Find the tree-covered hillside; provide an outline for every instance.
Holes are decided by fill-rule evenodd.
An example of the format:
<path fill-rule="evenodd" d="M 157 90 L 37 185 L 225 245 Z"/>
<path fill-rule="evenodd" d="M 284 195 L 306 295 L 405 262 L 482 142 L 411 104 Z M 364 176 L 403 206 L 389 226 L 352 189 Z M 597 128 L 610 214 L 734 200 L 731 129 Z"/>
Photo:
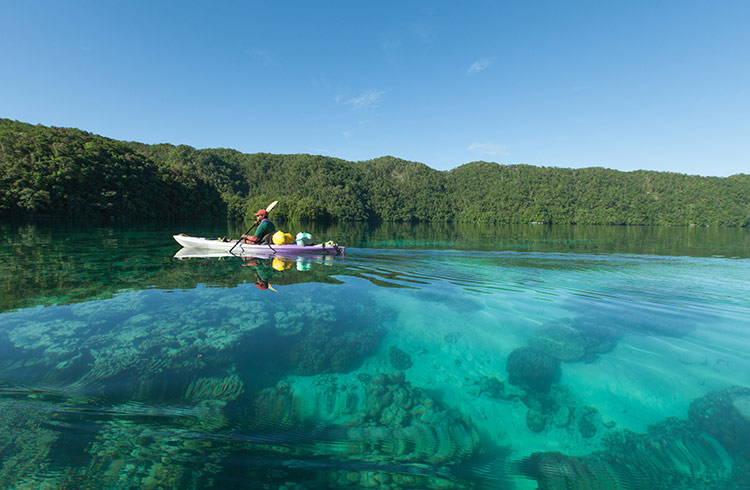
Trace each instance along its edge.
<path fill-rule="evenodd" d="M 742 174 L 727 178 L 705 177 L 650 171 L 623 172 L 601 168 L 574 169 L 472 162 L 448 171 L 437 171 L 425 165 L 388 156 L 364 162 L 350 162 L 330 157 L 307 155 L 244 154 L 230 149 L 195 149 L 189 146 L 157 145 L 117 141 L 74 129 L 35 126 L 0 118 L 0 217 L 50 216 L 75 217 L 185 218 L 225 216 L 244 219 L 273 200 L 281 201 L 274 211 L 276 218 L 328 220 L 444 221 L 514 223 L 645 224 L 750 226 L 750 175 Z"/>
<path fill-rule="evenodd" d="M 112 217 L 149 218 L 177 218 L 224 214 L 227 209 L 216 187 L 184 166 L 173 166 L 157 161 L 138 151 L 131 145 L 75 129 L 35 126 L 0 118 L 0 217 L 46 216 L 71 218 L 96 219 Z"/>

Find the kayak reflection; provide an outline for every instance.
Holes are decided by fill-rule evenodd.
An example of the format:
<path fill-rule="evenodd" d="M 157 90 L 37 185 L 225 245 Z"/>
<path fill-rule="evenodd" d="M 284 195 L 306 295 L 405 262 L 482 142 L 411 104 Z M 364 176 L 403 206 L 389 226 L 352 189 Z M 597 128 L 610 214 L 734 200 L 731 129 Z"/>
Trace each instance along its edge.
<path fill-rule="evenodd" d="M 254 285 L 259 289 L 276 291 L 272 284 L 281 285 L 287 285 L 315 281 L 314 277 L 309 277 L 310 273 L 316 277 L 320 275 L 313 270 L 314 265 L 332 266 L 338 260 L 344 257 L 331 255 L 298 255 L 288 256 L 276 254 L 252 256 L 241 256 L 224 252 L 208 251 L 189 248 L 183 248 L 175 254 L 175 258 L 182 260 L 213 260 L 225 262 L 230 261 L 251 270 L 254 277 Z M 327 276 L 330 272 L 323 274 Z"/>

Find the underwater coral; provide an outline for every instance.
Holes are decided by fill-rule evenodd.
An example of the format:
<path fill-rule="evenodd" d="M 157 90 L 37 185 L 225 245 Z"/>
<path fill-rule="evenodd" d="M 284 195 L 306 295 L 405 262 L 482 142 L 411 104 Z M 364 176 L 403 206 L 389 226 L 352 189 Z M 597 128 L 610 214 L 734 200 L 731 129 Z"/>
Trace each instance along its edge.
<path fill-rule="evenodd" d="M 603 439 L 606 448 L 584 456 L 569 456 L 559 452 L 537 452 L 523 459 L 519 467 L 521 473 L 536 480 L 540 489 L 573 488 L 624 488 L 634 485 L 644 488 L 746 488 L 750 483 L 750 475 L 747 471 L 748 465 L 750 422 L 744 409 L 745 400 L 750 394 L 750 388 L 732 387 L 727 389 L 710 393 L 693 401 L 688 420 L 682 420 L 672 417 L 649 427 L 648 433 L 638 434 L 627 430 L 613 431 Z"/>

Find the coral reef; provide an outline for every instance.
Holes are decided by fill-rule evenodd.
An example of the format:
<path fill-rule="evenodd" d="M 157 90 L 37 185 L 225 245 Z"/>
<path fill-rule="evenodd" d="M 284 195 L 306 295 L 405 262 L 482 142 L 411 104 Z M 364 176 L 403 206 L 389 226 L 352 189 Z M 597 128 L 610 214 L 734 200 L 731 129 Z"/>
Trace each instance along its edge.
<path fill-rule="evenodd" d="M 474 383 L 479 387 L 478 395 L 480 396 L 485 395 L 491 398 L 502 399 L 507 398 L 505 394 L 505 385 L 497 377 L 491 376 L 484 376 Z"/>
<path fill-rule="evenodd" d="M 590 362 L 596 359 L 598 354 L 605 353 L 615 348 L 617 337 L 613 328 L 601 326 L 590 320 L 583 317 L 579 317 L 569 322 L 555 322 L 535 332 L 528 340 L 530 346 L 555 358 L 565 362 L 585 361 Z"/>
<path fill-rule="evenodd" d="M 595 419 L 598 413 L 596 409 L 592 407 L 582 407 L 580 410 L 580 414 L 578 417 L 577 426 L 578 430 L 582 437 L 587 438 L 591 438 L 596 434 L 597 430 L 595 423 Z"/>
<path fill-rule="evenodd" d="M 560 368 L 560 361 L 546 353 L 530 347 L 522 347 L 513 351 L 508 357 L 506 367 L 509 374 L 509 383 L 520 386 L 525 389 L 544 393 L 548 392 L 552 384 L 558 381 L 561 375 Z"/>
<path fill-rule="evenodd" d="M 225 352 L 235 348 L 253 331 L 269 326 L 282 337 L 296 338 L 305 328 L 310 330 L 297 349 L 298 372 L 312 373 L 342 370 L 349 367 L 358 358 L 374 349 L 382 333 L 378 328 L 350 331 L 335 322 L 334 306 L 306 299 L 278 312 L 261 302 L 234 299 L 233 295 L 218 294 L 211 290 L 199 288 L 183 296 L 180 302 L 167 302 L 165 306 L 156 307 L 167 293 L 149 290 L 118 295 L 108 300 L 42 309 L 29 316 L 27 312 L 19 312 L 0 320 L 10 343 L 16 350 L 0 361 L 0 367 L 6 373 L 20 372 L 25 380 L 34 381 L 33 372 L 46 383 L 66 385 L 85 390 L 95 389 L 104 391 L 115 385 L 118 390 L 125 386 L 133 395 L 146 396 L 151 389 L 192 371 L 198 371 L 212 365 L 219 368 L 227 360 Z M 30 321 L 11 321 L 27 317 Z"/>
<path fill-rule="evenodd" d="M 123 378 L 127 376 L 148 380 L 168 370 L 182 371 L 199 367 L 203 362 L 198 357 L 220 352 L 236 345 L 244 335 L 268 322 L 268 315 L 262 311 L 263 304 L 259 302 L 238 303 L 227 297 L 219 297 L 212 301 L 202 299 L 203 291 L 193 292 L 190 301 L 172 304 L 168 307 L 154 309 L 149 313 L 143 313 L 151 301 L 158 301 L 164 293 L 145 290 L 137 293 L 122 294 L 108 300 L 61 307 L 51 307 L 35 317 L 33 321 L 11 323 L 7 331 L 8 339 L 21 352 L 35 354 L 3 366 L 4 372 L 23 371 L 25 379 L 33 379 L 30 374 L 35 367 L 46 382 L 67 382 L 82 387 L 93 384 L 101 385 L 115 377 Z M 129 385 L 138 387 L 138 382 L 130 381 Z"/>
<path fill-rule="evenodd" d="M 586 353 L 586 343 L 581 334 L 576 330 L 567 326 L 556 326 L 558 325 L 544 328 L 535 332 L 533 336 L 529 338 L 528 343 L 532 348 L 545 353 L 562 361 L 576 361 L 582 359 Z"/>
<path fill-rule="evenodd" d="M 89 488 L 93 486 L 112 488 L 142 488 L 146 489 L 169 488 L 199 488 L 213 485 L 213 475 L 220 471 L 220 461 L 226 453 L 226 448 L 210 439 L 193 437 L 183 430 L 177 429 L 152 427 L 130 421 L 115 420 L 106 424 L 87 451 L 91 456 L 89 465 L 79 469 L 69 479 L 69 488 Z"/>
<path fill-rule="evenodd" d="M 364 470 L 340 470 L 328 472 L 319 476 L 318 483 L 327 488 L 382 488 L 405 489 L 424 489 L 433 490 L 458 489 L 456 490 L 475 488 L 474 485 L 441 475 L 428 475 L 417 473 L 422 468 L 414 468 L 412 473 L 389 471 L 384 469 Z M 405 470 L 411 469 L 407 467 Z"/>
<path fill-rule="evenodd" d="M 198 401 L 203 400 L 212 400 L 231 401 L 236 399 L 244 392 L 244 385 L 238 374 L 233 375 L 221 378 L 205 377 L 194 380 L 186 389 L 185 399 Z"/>
<path fill-rule="evenodd" d="M 448 333 L 444 335 L 444 340 L 447 344 L 454 345 L 455 345 L 461 337 L 461 333 L 457 331 L 453 331 Z"/>
<path fill-rule="evenodd" d="M 569 406 L 562 405 L 552 414 L 552 422 L 555 427 L 560 428 L 565 428 L 569 426 L 573 414 Z"/>
<path fill-rule="evenodd" d="M 48 473 L 50 481 L 55 479 L 50 470 L 50 452 L 60 433 L 52 430 L 48 418 L 48 413 L 39 410 L 38 406 L 21 404 L 10 400 L 0 400 L 0 488 L 16 488 L 26 483 L 31 489 L 33 480 L 39 482 L 37 473 Z"/>
<path fill-rule="evenodd" d="M 545 420 L 544 415 L 541 411 L 533 409 L 528 409 L 526 417 L 526 424 L 530 431 L 537 433 L 542 432 L 545 428 L 546 423 Z"/>
<path fill-rule="evenodd" d="M 389 349 L 389 358 L 391 366 L 396 369 L 401 371 L 409 369 L 413 364 L 411 357 L 405 352 L 401 349 L 396 346 L 391 346 Z"/>
<path fill-rule="evenodd" d="M 750 388 L 734 387 L 711 393 L 693 401 L 686 421 L 672 417 L 650 427 L 644 435 L 625 430 L 611 431 L 602 439 L 606 449 L 583 456 L 570 456 L 557 452 L 537 452 L 524 459 L 519 466 L 521 473 L 536 480 L 540 489 L 573 488 L 625 488 L 636 482 L 641 488 L 746 488 L 750 483 L 748 457 L 748 441 L 750 425 L 743 410 L 750 394 Z M 592 421 L 596 414 L 592 409 L 584 408 L 578 419 L 579 429 L 584 437 L 582 425 Z"/>
<path fill-rule="evenodd" d="M 366 326 L 356 329 L 344 329 L 340 326 L 329 324 L 319 324 L 312 327 L 290 350 L 289 358 L 297 374 L 308 375 L 335 372 L 342 372 L 354 367 L 357 362 L 377 349 L 385 331 L 379 326 Z"/>
<path fill-rule="evenodd" d="M 698 429 L 712 435 L 735 459 L 735 465 L 733 469 L 736 479 L 750 484 L 750 388 L 735 386 L 723 390 L 709 393 L 691 403 L 689 410 L 689 420 Z"/>
<path fill-rule="evenodd" d="M 309 299 L 296 303 L 293 310 L 285 310 L 279 311 L 274 314 L 274 318 L 275 322 L 274 327 L 283 335 L 294 335 L 302 332 L 304 326 L 312 322 L 322 322 L 327 323 L 335 321 L 336 318 L 333 306 L 314 302 Z"/>
<path fill-rule="evenodd" d="M 360 464 L 318 465 L 298 460 L 290 461 L 286 460 L 274 466 L 249 469 L 245 468 L 239 469 L 245 481 L 263 482 L 263 488 L 276 488 L 280 490 L 334 489 L 343 488 L 356 489 L 367 488 L 416 490 L 421 489 L 434 490 L 461 489 L 474 489 L 476 485 L 457 479 L 451 475 L 423 465 L 366 465 Z"/>
<path fill-rule="evenodd" d="M 455 464 L 472 456 L 479 450 L 479 438 L 473 425 L 458 413 L 443 407 L 423 390 L 414 387 L 405 381 L 402 371 L 389 375 L 379 374 L 369 379 L 363 376 L 330 375 L 318 379 L 311 384 L 306 378 L 289 379 L 259 393 L 254 399 L 250 418 L 260 427 L 272 426 L 301 427 L 314 422 L 320 427 L 330 426 L 344 431 L 333 449 L 319 444 L 310 455 L 320 456 L 334 450 L 338 456 L 345 454 L 347 458 L 376 463 L 408 463 Z M 293 450 L 304 451 L 302 446 L 296 445 Z"/>
<path fill-rule="evenodd" d="M 528 408 L 526 418 L 526 424 L 529 430 L 536 433 L 556 429 L 566 429 L 572 424 L 582 439 L 590 439 L 596 435 L 600 427 L 606 427 L 602 420 L 597 409 L 590 406 L 581 405 L 574 395 L 565 387 L 556 385 L 552 387 L 548 393 L 530 392 L 519 398 Z"/>

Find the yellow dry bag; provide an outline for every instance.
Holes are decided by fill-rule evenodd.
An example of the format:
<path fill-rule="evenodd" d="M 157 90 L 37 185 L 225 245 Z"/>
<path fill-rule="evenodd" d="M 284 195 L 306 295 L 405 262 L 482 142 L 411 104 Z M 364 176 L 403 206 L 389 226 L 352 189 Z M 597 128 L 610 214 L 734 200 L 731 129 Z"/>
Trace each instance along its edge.
<path fill-rule="evenodd" d="M 290 244 L 294 243 L 294 238 L 291 234 L 282 232 L 284 231 L 279 230 L 273 234 L 272 239 L 273 244 L 278 245 Z"/>

